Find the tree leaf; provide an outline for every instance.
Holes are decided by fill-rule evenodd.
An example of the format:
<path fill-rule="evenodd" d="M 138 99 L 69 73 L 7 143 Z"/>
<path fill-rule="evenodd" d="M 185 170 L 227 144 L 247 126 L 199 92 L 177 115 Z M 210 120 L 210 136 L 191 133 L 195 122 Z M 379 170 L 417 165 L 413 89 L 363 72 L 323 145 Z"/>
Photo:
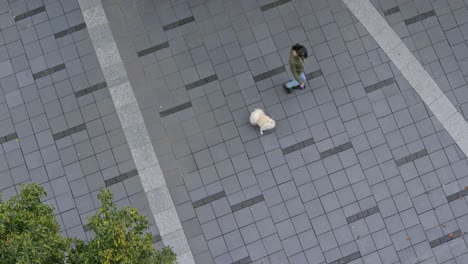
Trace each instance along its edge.
<path fill-rule="evenodd" d="M 44 189 L 34 182 L 21 187 L 20 193 L 4 202 L 0 201 L 0 263 L 37 264 L 61 264 L 65 263 L 72 264 L 116 263 L 129 264 L 176 264 L 176 255 L 168 246 L 158 252 L 152 245 L 152 235 L 148 232 L 149 226 L 148 220 L 133 207 L 125 207 L 120 209 L 112 202 L 113 196 L 109 190 L 104 189 L 97 195 L 103 205 L 98 209 L 96 214 L 88 219 L 90 230 L 93 236 L 89 241 L 83 241 L 79 239 L 71 239 L 62 237 L 60 233 L 60 227 L 56 221 L 53 208 L 41 202 L 41 198 L 46 195 Z"/>

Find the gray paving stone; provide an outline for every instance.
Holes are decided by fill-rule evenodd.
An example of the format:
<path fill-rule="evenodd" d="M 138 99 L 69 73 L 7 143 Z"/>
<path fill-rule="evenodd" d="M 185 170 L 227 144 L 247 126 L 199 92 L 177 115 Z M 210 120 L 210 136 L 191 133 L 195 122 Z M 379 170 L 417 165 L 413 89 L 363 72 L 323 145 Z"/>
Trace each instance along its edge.
<path fill-rule="evenodd" d="M 444 201 L 443 197 L 445 194 L 442 188 L 438 188 L 438 189 L 432 191 L 428 193 L 429 198 L 430 202 L 433 207 L 436 207 L 445 203 L 446 199 L 446 197 Z"/>
<path fill-rule="evenodd" d="M 210 255 L 210 252 L 208 251 L 206 251 L 202 253 L 195 256 L 194 255 L 194 259 L 197 261 L 200 261 L 206 263 L 214 263 Z"/>
<path fill-rule="evenodd" d="M 244 46 L 245 46 L 253 42 L 255 42 L 255 38 L 253 33 L 251 29 L 248 28 L 237 32 L 237 38 L 238 38 L 241 45 Z"/>
<path fill-rule="evenodd" d="M 419 223 L 417 216 L 414 209 L 410 209 L 408 210 L 403 212 L 399 215 L 401 216 L 405 226 L 407 228 L 415 225 Z"/>
<path fill-rule="evenodd" d="M 225 235 L 224 238 L 227 246 L 229 250 L 232 250 L 240 247 L 244 245 L 240 232 L 237 230 L 236 230 Z"/>
<path fill-rule="evenodd" d="M 403 95 L 396 95 L 396 87 L 385 87 L 379 95 L 388 97 L 389 107 L 383 115 L 372 109 L 373 95 L 367 99 L 362 85 L 385 78 L 392 69 L 383 63 L 389 60 L 359 23 L 354 24 L 347 10 L 330 8 L 312 14 L 312 6 L 307 4 L 294 12 L 293 5 L 287 4 L 261 16 L 256 13 L 241 15 L 241 6 L 225 8 L 224 3 L 201 5 L 190 3 L 196 15 L 206 20 L 201 36 L 196 37 L 194 26 L 181 29 L 180 33 L 168 35 L 174 55 L 160 53 L 153 57 L 154 62 L 167 61 L 184 70 L 184 74 L 172 73 L 168 81 L 171 87 L 182 79 L 195 81 L 203 75 L 216 73 L 221 81 L 220 86 L 206 87 L 203 92 L 213 95 L 192 100 L 195 117 L 199 124 L 184 121 L 169 131 L 181 146 L 174 144 L 175 158 L 184 166 L 195 165 L 195 159 L 187 156 L 192 152 L 202 152 L 204 156 L 197 158 L 202 170 L 198 185 L 190 192 L 191 196 L 203 198 L 222 187 L 229 194 L 228 199 L 213 201 L 213 207 L 226 243 L 205 242 L 204 238 L 190 245 L 199 263 L 213 263 L 212 259 L 232 262 L 249 254 L 254 262 L 286 263 L 287 255 L 292 255 L 289 262 L 307 260 L 311 263 L 323 263 L 325 259 L 308 218 L 323 219 L 326 210 L 337 245 L 325 254 L 328 260 L 337 253 L 342 255 L 352 249 L 366 252 L 359 244 L 348 243 L 349 231 L 345 232 L 340 211 L 347 215 L 378 203 L 382 216 L 396 221 L 383 221 L 391 236 L 407 228 L 415 251 L 399 251 L 400 255 L 423 262 L 435 259 L 422 246 L 424 231 L 414 217 L 432 211 L 432 206 L 447 209 L 445 191 L 434 183 L 446 184 L 466 176 L 462 165 L 452 165 L 460 159 L 444 133 L 439 140 L 431 123 L 426 108 L 411 107 L 409 111 L 403 109 L 419 104 L 407 83 L 397 80 Z M 22 100 L 30 105 L 12 107 L 13 121 L 21 139 L 26 140 L 36 132 L 49 131 L 48 118 L 54 133 L 67 129 L 74 123 L 86 122 L 93 150 L 97 153 L 115 152 L 112 158 L 96 158 L 89 149 L 89 138 L 74 137 L 57 143 L 60 161 L 56 160 L 50 132 L 36 136 L 45 164 L 29 172 L 32 179 L 47 182 L 46 168 L 54 182 L 66 175 L 80 215 L 93 210 L 95 206 L 87 193 L 96 190 L 117 169 L 127 168 L 128 155 L 118 149 L 125 141 L 113 109 L 97 104 L 102 115 L 110 115 L 101 121 L 90 96 L 71 103 L 65 102 L 75 92 L 87 87 L 100 77 L 91 70 L 96 66 L 92 46 L 88 38 L 81 33 L 56 40 L 51 33 L 83 20 L 77 11 L 64 16 L 58 12 L 50 22 L 38 17 L 39 25 L 34 28 L 40 41 L 11 26 L 1 32 L 7 45 L 4 61 L 12 57 L 12 70 L 16 73 L 26 70 L 23 58 L 30 60 L 32 72 L 40 71 L 48 63 L 76 60 L 78 54 L 84 60 L 67 64 L 69 75 L 77 74 L 69 85 L 60 84 L 52 91 L 52 78 L 37 79 L 38 94 L 29 93 L 30 84 L 21 89 Z M 404 38 L 411 32 L 416 41 L 404 41 L 420 51 L 423 62 L 430 63 L 438 56 L 444 63 L 431 63 L 430 70 L 438 77 L 452 73 L 444 82 L 444 87 L 454 86 L 463 91 L 463 65 L 452 67 L 451 61 L 464 60 L 463 27 L 449 32 L 446 41 L 443 32 L 456 27 L 464 12 L 455 2 L 450 4 L 456 15 L 448 14 L 451 7 L 442 0 L 434 3 L 441 25 L 429 20 L 397 32 Z M 293 42 L 303 42 L 306 34 L 315 51 L 319 43 L 331 51 L 323 58 L 310 57 L 311 67 L 320 66 L 327 77 L 318 78 L 311 83 L 312 91 L 292 100 L 271 87 L 282 82 L 286 75 L 254 85 L 248 62 L 257 57 L 264 61 L 267 71 L 287 64 L 288 51 Z M 262 193 L 271 212 L 260 206 L 250 215 L 234 216 L 240 227 L 246 229 L 255 225 L 262 240 L 255 241 L 246 248 L 234 220 L 225 202 L 238 202 Z M 257 139 L 256 135 L 246 133 L 250 128 L 245 118 L 253 104 L 260 105 L 260 99 L 277 121 L 277 127 L 272 134 Z M 375 252 L 369 241 L 368 255 L 364 257 L 364 263 L 393 263 L 398 261 L 398 255 L 392 245 Z M 345 152 L 333 160 L 319 161 L 318 153 L 349 137 L 356 154 Z M 395 158 L 411 154 L 408 149 L 417 149 L 426 148 L 430 154 L 427 159 L 397 167 L 389 157 L 389 150 Z M 304 139 L 306 135 L 314 136 L 318 146 L 310 146 L 284 158 L 279 150 Z M 298 237 L 289 236 L 281 245 L 269 213 L 275 221 L 290 221 Z M 320 201 L 312 182 L 320 181 L 331 176 L 334 194 Z M 379 213 L 364 219 L 371 233 L 384 230 Z M 399 6 L 405 15 L 395 21 L 417 15 L 413 10 L 428 11 L 422 3 Z M 12 73 L 0 81 L 5 94 L 13 92 L 19 87 Z M 385 193 L 375 192 L 385 200 L 373 199 L 370 187 L 389 186 Z M 76 1 L 60 2 L 65 14 L 78 8 Z M 186 224 L 187 234 L 202 237 L 199 225 Z M 242 48 L 260 46 L 258 54 L 242 57 Z M 20 141 L 13 149 L 23 145 L 26 155 L 38 150 Z M 458 200 L 451 203 L 454 216 L 462 216 L 463 207 L 454 207 Z M 18 126 L 26 127 L 28 115 L 35 114 L 46 112 L 31 119 L 30 132 Z M 18 44 L 21 37 L 32 38 L 24 51 Z M 190 205 L 187 189 L 177 203 Z M 123 193 L 138 193 L 139 187 L 125 186 Z M 42 53 L 59 52 L 60 58 L 47 55 L 49 59 L 41 59 Z M 175 168 L 166 157 L 160 159 L 166 168 Z M 83 113 L 63 117 L 61 113 L 75 110 Z M 229 9 L 231 23 L 220 13 Z M 24 162 L 15 163 L 15 171 L 25 167 Z M 194 216 L 187 206 L 185 219 Z M 45 107 L 35 105 L 39 95 Z M 153 132 L 162 138 L 164 128 Z M 258 4 L 250 4 L 245 11 L 257 8 Z M 449 163 L 457 172 L 446 172 Z M 179 182 L 177 188 L 185 189 L 186 182 Z M 66 105 L 65 109 L 56 103 L 58 98 Z M 172 150 L 164 145 L 161 154 Z M 323 245 L 332 245 L 326 236 Z M 377 262 L 370 256 L 381 255 Z M 222 180 L 217 181 L 213 168 Z M 211 156 L 213 160 L 206 163 L 204 159 Z M 350 56 L 356 68 L 350 67 Z M 289 199 L 284 204 L 282 194 Z M 54 81 L 65 77 L 53 76 Z M 93 186 L 93 190 L 87 190 L 86 185 Z M 464 96 L 454 92 L 460 100 Z M 427 171 L 433 167 L 438 173 Z M 415 205 L 413 212 L 409 200 Z M 154 40 L 157 34 L 149 33 Z M 325 54 L 315 52 L 316 57 Z M 339 115 L 344 124 L 337 121 Z M 124 162 L 118 168 L 116 162 Z M 83 70 L 92 71 L 82 75 Z"/>
<path fill-rule="evenodd" d="M 327 232 L 331 230 L 331 228 L 330 224 L 327 219 L 325 215 L 321 215 L 323 216 L 320 216 L 311 220 L 312 225 L 317 235 L 319 235 Z"/>
<path fill-rule="evenodd" d="M 20 105 L 15 107 L 10 110 L 11 116 L 13 120 L 14 123 L 18 123 L 24 121 L 28 118 L 28 113 L 25 106 L 24 105 Z M 8 126 L 7 126 L 3 129 L 8 129 Z M 9 121 L 11 120 L 7 120 L 4 122 Z"/>
<path fill-rule="evenodd" d="M 252 260 L 257 260 L 267 255 L 266 250 L 261 241 L 257 241 L 249 245 L 247 245 L 247 249 Z"/>
<path fill-rule="evenodd" d="M 14 73 L 13 70 L 13 66 L 12 68 L 11 62 L 12 61 L 8 60 L 1 63 L 0 64 L 0 68 L 2 73 L 1 73 L 0 77 L 3 78 Z"/>
<path fill-rule="evenodd" d="M 289 215 L 292 217 L 296 216 L 305 212 L 305 209 L 300 198 L 298 197 L 293 198 L 293 199 L 286 201 L 286 205 L 288 209 Z"/>
<path fill-rule="evenodd" d="M 2 29 L 2 33 L 3 37 L 4 40 L 7 44 L 17 40 L 20 38 L 17 28 L 17 27 L 12 26 L 7 28 Z"/>
<path fill-rule="evenodd" d="M 10 183 L 10 180 L 12 179 L 14 183 L 16 184 L 18 183 L 22 183 L 30 179 L 30 176 L 27 170 L 26 166 L 22 165 L 21 166 L 14 168 L 11 169 L 9 174 L 6 172 L 2 173 L 4 180 L 8 182 L 5 186 L 12 186 L 8 183 Z M 12 178 L 10 179 L 9 176 Z M 10 174 L 11 172 L 11 176 Z"/>
<path fill-rule="evenodd" d="M 40 152 L 38 151 L 25 155 L 26 166 L 27 164 L 28 169 L 33 169 L 43 165 L 43 163 Z"/>
<path fill-rule="evenodd" d="M 283 246 L 287 255 L 290 256 L 291 256 L 298 253 L 302 250 L 299 240 L 297 236 L 294 236 L 292 237 L 282 241 Z"/>
<path fill-rule="evenodd" d="M 215 257 L 227 252 L 227 248 L 225 243 L 223 239 L 220 237 L 219 237 L 212 240 L 208 241 L 208 245 L 213 256 L 215 256 Z"/>
<path fill-rule="evenodd" d="M 321 247 L 324 251 L 326 251 L 333 248 L 337 246 L 337 243 L 332 232 L 328 232 L 320 236 L 318 236 L 318 240 Z"/>
<path fill-rule="evenodd" d="M 204 236 L 205 234 L 206 239 L 211 240 L 211 239 L 220 235 L 221 235 L 221 232 L 218 225 L 216 220 L 212 220 L 214 221 L 211 221 L 201 225 L 203 230 Z"/>
<path fill-rule="evenodd" d="M 284 203 L 280 203 L 276 205 L 275 205 L 270 208 L 270 213 L 272 217 L 273 221 L 273 222 L 278 223 L 288 218 L 289 217 L 288 212 Z"/>
<path fill-rule="evenodd" d="M 449 251 L 444 251 L 449 248 L 448 247 L 447 245 L 443 245 L 439 247 L 438 247 L 435 249 L 433 249 L 436 259 L 440 262 L 440 261 L 444 261 L 448 260 L 453 257 L 452 253 Z"/>
<path fill-rule="evenodd" d="M 276 180 L 277 184 L 280 184 L 292 179 L 292 176 L 288 169 L 289 168 L 285 165 L 283 165 L 279 167 L 273 169 L 273 174 Z"/>
<path fill-rule="evenodd" d="M 61 212 L 64 212 L 71 209 L 75 207 L 75 204 L 72 196 L 70 192 L 69 192 L 62 195 L 58 196 L 57 201 L 58 210 Z"/>
<path fill-rule="evenodd" d="M 240 229 L 241 234 L 245 243 L 248 244 L 249 244 L 260 239 L 260 237 L 259 233 L 255 224 L 253 224 L 248 226 L 247 226 Z"/>
<path fill-rule="evenodd" d="M 84 195 L 90 192 L 87 185 L 86 180 L 83 178 L 77 180 L 69 183 L 70 187 L 70 188 L 74 197 L 79 197 Z M 77 207 L 79 207 L 78 204 Z"/>
<path fill-rule="evenodd" d="M 29 64 L 25 55 L 22 55 L 12 59 L 11 61 L 13 68 L 14 72 L 16 73 L 20 71 L 25 70 L 29 68 Z"/>
<path fill-rule="evenodd" d="M 439 222 L 442 223 L 448 222 L 454 218 L 453 214 L 448 204 L 444 205 L 443 205 L 435 209 L 434 211 Z"/>

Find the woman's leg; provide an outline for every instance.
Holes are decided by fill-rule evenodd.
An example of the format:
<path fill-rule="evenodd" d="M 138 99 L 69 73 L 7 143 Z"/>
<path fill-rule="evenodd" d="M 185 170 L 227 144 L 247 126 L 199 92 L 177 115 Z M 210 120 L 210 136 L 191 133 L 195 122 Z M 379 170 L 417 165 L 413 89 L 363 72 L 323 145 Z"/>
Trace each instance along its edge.
<path fill-rule="evenodd" d="M 290 81 L 291 82 L 286 83 L 286 87 L 290 89 L 293 89 L 299 86 L 301 84 L 299 83 L 294 79 Z M 301 80 L 303 84 L 304 82 L 304 85 L 306 81 L 306 77 L 304 73 L 301 73 L 299 77 Z"/>
<path fill-rule="evenodd" d="M 305 84 L 307 80 L 306 81 L 306 77 L 304 73 L 301 73 L 299 77 L 300 77 L 301 80 L 304 85 L 303 87 L 297 87 L 301 89 L 305 88 Z"/>
<path fill-rule="evenodd" d="M 294 79 L 289 82 L 283 85 L 283 87 L 289 94 L 292 93 L 292 89 L 296 89 L 296 88 L 300 87 L 300 83 Z M 301 73 L 300 76 L 299 76 L 303 84 L 304 82 L 304 85 L 306 81 L 306 77 L 304 73 Z"/>
<path fill-rule="evenodd" d="M 304 84 L 306 83 L 304 82 L 308 81 L 306 79 L 306 77 L 304 73 L 304 72 L 300 74 L 300 78 Z"/>
<path fill-rule="evenodd" d="M 290 81 L 291 82 L 286 83 L 286 87 L 290 89 L 292 89 L 300 84 L 294 79 Z"/>

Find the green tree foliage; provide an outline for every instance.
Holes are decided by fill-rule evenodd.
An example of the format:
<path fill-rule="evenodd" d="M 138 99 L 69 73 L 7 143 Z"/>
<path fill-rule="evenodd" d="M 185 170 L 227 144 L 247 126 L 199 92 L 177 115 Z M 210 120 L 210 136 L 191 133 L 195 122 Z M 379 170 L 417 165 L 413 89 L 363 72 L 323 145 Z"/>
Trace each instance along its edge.
<path fill-rule="evenodd" d="M 108 190 L 103 190 L 98 196 L 102 203 L 96 214 L 88 219 L 90 228 L 94 235 L 90 241 L 63 238 L 60 234 L 60 228 L 55 219 L 52 207 L 42 203 L 40 199 L 46 194 L 42 187 L 33 182 L 24 188 L 19 195 L 11 198 L 5 202 L 0 202 L 0 263 L 11 264 L 16 263 L 23 264 L 47 263 L 53 264 L 57 263 L 82 264 L 115 264 L 119 263 L 126 264 L 176 264 L 176 255 L 168 246 L 157 252 L 152 245 L 151 234 L 147 232 L 148 222 L 145 216 L 139 214 L 135 208 L 129 207 L 118 209 L 112 202 L 112 193 Z"/>
<path fill-rule="evenodd" d="M 97 214 L 89 218 L 90 230 L 94 231 L 95 237 L 88 243 L 78 242 L 70 257 L 70 263 L 101 263 L 105 264 L 120 263 L 124 264 L 139 263 L 146 264 L 155 263 L 170 264 L 175 263 L 175 254 L 167 247 L 160 251 L 156 251 L 152 245 L 152 239 L 151 234 L 145 232 L 149 226 L 146 217 L 139 214 L 135 208 L 125 207 L 119 210 L 112 202 L 112 193 L 108 190 L 103 190 L 98 196 L 103 205 L 98 210 Z"/>
<path fill-rule="evenodd" d="M 46 205 L 41 202 L 41 197 L 46 194 L 42 187 L 34 183 L 31 183 L 23 188 L 19 195 L 11 198 L 5 202 L 0 202 L 0 263 L 8 264 L 13 263 L 23 264 L 62 263 L 70 243 L 70 241 L 61 237 L 60 232 L 60 227 L 56 221 L 53 210 L 50 206 Z"/>

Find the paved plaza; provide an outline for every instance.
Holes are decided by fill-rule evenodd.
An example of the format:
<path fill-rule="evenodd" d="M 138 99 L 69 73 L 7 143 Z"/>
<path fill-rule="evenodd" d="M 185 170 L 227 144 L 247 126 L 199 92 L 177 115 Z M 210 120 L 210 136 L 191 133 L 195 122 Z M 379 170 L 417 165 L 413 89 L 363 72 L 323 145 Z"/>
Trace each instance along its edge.
<path fill-rule="evenodd" d="M 110 188 L 118 206 L 132 205 L 149 217 L 155 247 L 167 245 L 175 248 L 180 263 L 213 264 L 388 264 L 423 263 L 468 264 L 468 164 L 465 141 L 468 113 L 468 0 L 373 0 L 366 6 L 367 0 L 258 0 L 0 0 L 0 189 L 5 199 L 18 193 L 21 183 L 36 181 L 48 192 L 43 202 L 53 205 L 64 236 L 86 238 L 90 235 L 86 219 L 100 206 L 97 195 L 102 188 Z M 281 85 L 292 78 L 288 64 L 289 49 L 296 43 L 304 45 L 310 52 L 305 64 L 306 89 L 287 94 Z M 259 107 L 276 120 L 276 128 L 261 135 L 249 122 L 249 113 Z M 409 61 L 393 51 L 407 48 L 417 60 Z M 416 84 L 433 81 L 434 85 L 425 87 Z"/>

